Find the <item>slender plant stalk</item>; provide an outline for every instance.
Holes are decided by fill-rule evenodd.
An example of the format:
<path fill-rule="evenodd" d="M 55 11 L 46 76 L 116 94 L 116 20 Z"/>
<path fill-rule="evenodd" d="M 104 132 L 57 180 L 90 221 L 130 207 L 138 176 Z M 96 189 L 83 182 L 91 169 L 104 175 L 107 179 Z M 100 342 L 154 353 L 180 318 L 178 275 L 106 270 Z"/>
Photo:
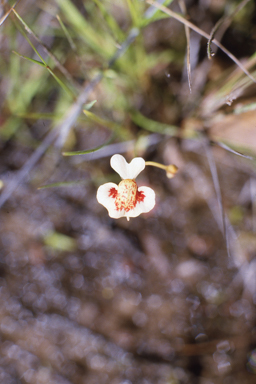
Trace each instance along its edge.
<path fill-rule="evenodd" d="M 54 62 L 56 66 L 66 78 L 69 82 L 73 84 L 76 88 L 81 88 L 78 86 L 80 85 L 76 83 L 73 78 L 67 70 L 60 62 L 57 58 L 41 40 L 31 29 L 24 21 L 16 11 L 12 7 L 12 10 L 14 14 L 23 25 L 26 31 L 41 45 L 44 50 Z"/>
<path fill-rule="evenodd" d="M 186 58 L 187 64 L 187 68 L 188 82 L 190 93 L 192 93 L 192 88 L 191 75 L 191 71 L 190 52 L 190 31 L 188 26 L 186 24 L 185 27 L 185 32 L 187 43 L 187 53 Z M 184 0 L 179 0 L 179 4 L 183 14 L 184 14 L 185 17 L 187 14 L 187 12 L 185 2 Z"/>
<path fill-rule="evenodd" d="M 177 13 L 171 10 L 166 7 L 159 4 L 156 1 L 152 0 L 146 0 L 147 3 L 154 6 L 175 19 L 179 21 L 204 37 L 208 40 L 210 39 L 210 35 Z M 256 79 L 252 76 L 238 59 L 220 43 L 215 39 L 211 41 L 217 46 L 225 53 L 226 53 L 229 58 L 234 61 L 235 64 L 255 83 L 256 83 Z"/>
<path fill-rule="evenodd" d="M 224 16 L 221 18 L 219 20 L 215 25 L 212 30 L 210 34 L 210 37 L 207 43 L 207 54 L 209 59 L 210 59 L 215 55 L 212 51 L 211 48 L 211 44 L 217 31 L 221 25 L 225 23 L 225 30 L 226 30 L 232 21 L 233 17 L 251 0 L 243 0 L 236 8 L 232 13 L 231 15 L 225 16 Z M 223 30 L 222 35 L 224 32 Z"/>

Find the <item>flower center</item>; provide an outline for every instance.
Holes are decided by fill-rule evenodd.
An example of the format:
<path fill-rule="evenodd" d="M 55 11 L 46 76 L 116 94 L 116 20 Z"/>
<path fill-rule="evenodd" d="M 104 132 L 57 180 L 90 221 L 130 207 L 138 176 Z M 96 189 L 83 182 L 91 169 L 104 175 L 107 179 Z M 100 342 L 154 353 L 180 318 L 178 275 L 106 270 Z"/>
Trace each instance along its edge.
<path fill-rule="evenodd" d="M 145 198 L 145 196 L 144 192 L 140 191 L 138 191 L 138 189 L 137 185 L 135 181 L 131 179 L 125 179 L 120 182 L 118 186 L 118 189 L 112 187 L 109 191 L 109 196 L 115 199 L 115 206 L 117 211 L 125 210 L 125 212 L 127 212 L 135 208 L 137 203 L 143 202 Z"/>
<path fill-rule="evenodd" d="M 115 203 L 116 208 L 118 211 L 124 209 L 126 213 L 127 212 L 132 209 L 136 206 L 137 200 L 136 198 L 138 189 L 137 185 L 135 181 L 131 179 L 126 179 L 124 180 L 123 180 L 119 183 Z"/>

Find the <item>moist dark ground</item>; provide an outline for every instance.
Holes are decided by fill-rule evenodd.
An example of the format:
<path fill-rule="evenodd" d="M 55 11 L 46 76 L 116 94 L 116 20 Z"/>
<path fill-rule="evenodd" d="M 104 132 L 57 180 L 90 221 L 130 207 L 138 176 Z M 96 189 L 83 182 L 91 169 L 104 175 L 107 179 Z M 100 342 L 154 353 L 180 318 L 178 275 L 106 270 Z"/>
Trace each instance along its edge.
<path fill-rule="evenodd" d="M 63 159 L 56 149 L 52 147 L 1 209 L 0 230 L 1 257 L 0 264 L 0 382 L 4 384 L 65 384 L 122 384 L 173 384 L 181 383 L 220 384 L 253 384 L 256 380 L 256 314 L 255 163 L 216 147 L 209 148 L 216 162 L 226 215 L 228 251 L 223 233 L 221 215 L 207 159 L 205 139 L 184 139 L 160 136 L 159 142 L 148 147 L 143 156 L 146 160 L 177 164 L 180 172 L 170 181 L 162 170 L 149 167 L 138 177 L 137 184 L 150 186 L 156 193 L 156 207 L 149 213 L 130 220 L 109 218 L 105 209 L 97 203 L 95 175 L 118 182 L 109 164 L 110 156 L 94 160 L 90 155 L 83 160 Z M 4 183 L 12 179 L 34 150 L 13 137 L 1 143 L 0 169 Z M 151 81 L 157 95 L 163 91 L 163 113 L 169 107 L 165 97 L 171 91 L 164 76 Z M 66 181 L 82 180 L 86 182 L 71 186 L 36 190 L 43 182 Z M 143 108 L 147 109 L 150 99 L 153 104 L 151 118 L 158 119 L 160 112 L 153 94 L 145 95 Z M 177 97 L 175 103 L 176 123 L 185 119 L 184 99 Z M 243 57 L 251 54 L 251 42 L 240 36 Z M 234 30 L 230 28 L 222 43 L 239 55 L 239 49 L 229 44 Z M 182 68 L 167 69 L 179 85 Z M 80 136 L 80 147 L 88 145 L 90 133 Z M 206 14 L 209 20 L 219 17 L 210 7 Z M 200 4 L 195 2 L 190 6 L 193 15 L 200 10 Z M 217 63 L 220 67 L 228 65 L 222 55 Z M 96 142 L 104 136 L 100 131 L 95 134 Z M 133 153 L 127 152 L 124 156 L 130 161 Z M 164 43 L 159 36 L 159 45 Z M 36 124 L 32 129 L 37 132 Z"/>

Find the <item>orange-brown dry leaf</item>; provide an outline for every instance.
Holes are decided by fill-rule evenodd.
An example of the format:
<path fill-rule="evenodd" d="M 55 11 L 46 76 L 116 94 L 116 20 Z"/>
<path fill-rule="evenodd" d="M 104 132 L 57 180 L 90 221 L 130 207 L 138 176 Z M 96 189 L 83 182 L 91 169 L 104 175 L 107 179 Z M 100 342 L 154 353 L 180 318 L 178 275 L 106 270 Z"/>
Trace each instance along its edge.
<path fill-rule="evenodd" d="M 218 141 L 223 141 L 228 144 L 243 148 L 247 148 L 255 152 L 256 152 L 256 110 L 254 111 L 250 111 L 239 114 L 226 115 L 219 121 L 213 124 L 210 129 L 210 134 L 212 139 Z"/>

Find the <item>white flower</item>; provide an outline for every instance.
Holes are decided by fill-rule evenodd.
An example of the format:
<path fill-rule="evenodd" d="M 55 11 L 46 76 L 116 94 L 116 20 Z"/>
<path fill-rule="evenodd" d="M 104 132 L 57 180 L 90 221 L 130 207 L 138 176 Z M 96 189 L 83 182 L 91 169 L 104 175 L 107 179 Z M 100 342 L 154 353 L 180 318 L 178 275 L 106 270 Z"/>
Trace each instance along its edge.
<path fill-rule="evenodd" d="M 155 192 L 149 187 L 138 187 L 135 179 L 141 171 L 143 171 L 145 167 L 145 162 L 143 158 L 139 157 L 133 159 L 129 165 L 122 155 L 117 154 L 112 156 L 110 163 L 112 168 L 118 173 L 123 180 L 117 185 L 111 182 L 102 185 L 98 188 L 97 197 L 98 202 L 104 206 L 108 211 L 110 217 L 117 219 L 121 217 L 126 217 L 128 221 L 130 217 L 136 217 L 142 213 L 150 212 L 155 205 Z"/>

